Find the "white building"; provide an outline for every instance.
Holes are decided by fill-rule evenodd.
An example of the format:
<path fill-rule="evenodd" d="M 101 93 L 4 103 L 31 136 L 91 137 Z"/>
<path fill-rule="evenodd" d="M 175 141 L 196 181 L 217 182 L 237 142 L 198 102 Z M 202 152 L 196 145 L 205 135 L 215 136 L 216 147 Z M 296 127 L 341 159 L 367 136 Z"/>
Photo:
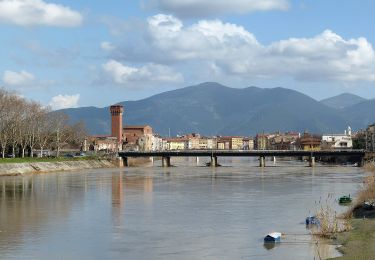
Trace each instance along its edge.
<path fill-rule="evenodd" d="M 163 150 L 163 140 L 160 136 L 154 135 L 152 137 L 152 151 L 159 151 Z"/>
<path fill-rule="evenodd" d="M 350 150 L 353 146 L 352 137 L 352 132 L 350 126 L 349 126 L 347 130 L 344 131 L 344 134 L 326 134 L 322 136 L 322 141 L 324 145 L 328 145 L 330 148 L 339 149 L 350 148 Z"/>

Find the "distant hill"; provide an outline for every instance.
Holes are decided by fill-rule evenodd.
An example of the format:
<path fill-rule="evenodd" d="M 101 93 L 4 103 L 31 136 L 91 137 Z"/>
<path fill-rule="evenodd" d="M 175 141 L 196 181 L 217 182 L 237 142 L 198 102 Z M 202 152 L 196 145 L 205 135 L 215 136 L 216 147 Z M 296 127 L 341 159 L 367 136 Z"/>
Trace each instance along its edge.
<path fill-rule="evenodd" d="M 195 132 L 207 135 L 254 135 L 260 132 L 289 131 L 307 131 L 316 133 L 333 132 L 342 132 L 350 124 L 354 130 L 358 126 L 363 127 L 366 121 L 372 120 L 372 114 L 368 112 L 368 120 L 360 117 L 353 112 L 348 116 L 343 112 L 339 111 L 296 91 L 283 88 L 264 89 L 255 87 L 249 87 L 241 89 L 231 88 L 212 82 L 208 82 L 197 85 L 166 92 L 138 101 L 127 101 L 120 103 L 125 106 L 124 124 L 138 125 L 147 124 L 153 127 L 154 131 L 164 136 L 168 135 L 169 128 L 172 135 Z M 86 124 L 91 134 L 108 134 L 110 130 L 110 117 L 109 108 L 85 107 L 61 110 L 70 116 L 72 122 L 83 120 Z"/>
<path fill-rule="evenodd" d="M 338 109 L 341 109 L 355 105 L 360 103 L 366 101 L 366 99 L 356 95 L 349 93 L 344 93 L 333 97 L 322 100 L 320 102 L 330 107 Z"/>
<path fill-rule="evenodd" d="M 351 123 L 354 126 L 358 128 L 365 128 L 370 124 L 371 124 L 375 123 L 375 99 L 371 99 L 345 108 L 343 112 Z"/>

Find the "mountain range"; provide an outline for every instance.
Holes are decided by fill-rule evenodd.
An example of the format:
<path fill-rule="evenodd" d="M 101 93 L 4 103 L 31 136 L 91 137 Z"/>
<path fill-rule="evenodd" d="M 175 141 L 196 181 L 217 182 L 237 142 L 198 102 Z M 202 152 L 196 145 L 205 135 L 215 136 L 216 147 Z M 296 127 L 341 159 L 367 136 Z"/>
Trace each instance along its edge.
<path fill-rule="evenodd" d="M 335 97 L 318 101 L 306 95 L 294 90 L 279 87 L 266 89 L 256 87 L 238 88 L 230 88 L 214 82 L 208 82 L 162 93 L 141 100 L 119 102 L 125 107 L 124 120 L 125 125 L 151 125 L 154 131 L 162 136 L 173 135 L 195 132 L 205 135 L 254 135 L 261 132 L 290 131 L 321 133 L 341 133 L 350 125 L 354 130 L 364 128 L 369 124 L 375 122 L 375 99 L 368 100 L 355 95 L 346 93 Z M 83 120 L 90 134 L 110 134 L 110 118 L 109 107 L 100 108 L 94 107 L 83 107 L 60 110 L 70 116 L 71 123 Z"/>

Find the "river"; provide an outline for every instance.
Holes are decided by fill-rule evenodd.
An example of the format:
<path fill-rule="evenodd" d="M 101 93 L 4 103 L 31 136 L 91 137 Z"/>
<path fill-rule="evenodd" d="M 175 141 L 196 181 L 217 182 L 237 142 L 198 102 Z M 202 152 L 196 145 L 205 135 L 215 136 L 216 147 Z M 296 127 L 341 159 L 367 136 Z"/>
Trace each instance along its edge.
<path fill-rule="evenodd" d="M 176 167 L 162 168 L 159 161 L 144 166 L 116 169 L 101 169 L 0 178 L 0 259 L 107 259 L 307 259 L 318 259 L 338 255 L 334 246 L 324 240 L 318 243 L 309 235 L 304 222 L 305 217 L 314 212 L 322 205 L 329 204 L 339 212 L 343 212 L 346 207 L 339 206 L 334 199 L 349 193 L 353 196 L 361 188 L 364 171 L 358 167 L 325 166 L 307 167 L 307 162 L 287 161 L 267 162 L 267 168 L 259 168 L 256 159 L 238 158 L 218 158 L 223 167 L 214 168 L 202 166 L 209 159 L 201 158 L 198 165 L 194 158 L 171 159 Z M 285 232 L 284 242 L 272 248 L 264 247 L 263 240 L 265 235 L 272 231 Z"/>

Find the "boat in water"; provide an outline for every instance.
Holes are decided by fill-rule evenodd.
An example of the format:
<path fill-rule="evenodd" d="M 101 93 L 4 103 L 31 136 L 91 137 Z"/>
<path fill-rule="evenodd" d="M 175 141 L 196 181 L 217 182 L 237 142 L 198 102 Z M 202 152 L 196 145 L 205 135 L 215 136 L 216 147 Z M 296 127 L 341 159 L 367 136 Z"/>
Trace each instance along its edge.
<path fill-rule="evenodd" d="M 315 216 L 308 216 L 305 221 L 306 225 L 319 225 L 320 223 L 319 219 Z"/>
<path fill-rule="evenodd" d="M 274 243 L 281 242 L 281 236 L 282 234 L 278 232 L 272 232 L 265 236 L 264 241 L 266 243 Z"/>
<path fill-rule="evenodd" d="M 350 198 L 350 194 L 349 196 L 343 196 L 339 198 L 339 204 L 347 204 L 352 202 L 352 199 Z"/>

